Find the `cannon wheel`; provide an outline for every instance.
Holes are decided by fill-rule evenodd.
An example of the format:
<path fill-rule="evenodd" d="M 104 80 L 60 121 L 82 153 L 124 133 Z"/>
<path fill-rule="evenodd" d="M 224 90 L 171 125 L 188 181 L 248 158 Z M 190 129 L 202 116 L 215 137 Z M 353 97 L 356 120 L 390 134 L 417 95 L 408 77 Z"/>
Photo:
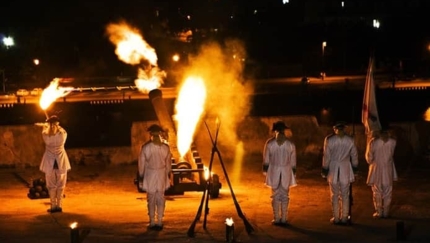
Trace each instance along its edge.
<path fill-rule="evenodd" d="M 212 176 L 209 191 L 210 198 L 218 198 L 219 196 L 219 191 L 221 187 L 221 185 L 219 181 L 219 176 L 215 174 L 213 175 Z"/>

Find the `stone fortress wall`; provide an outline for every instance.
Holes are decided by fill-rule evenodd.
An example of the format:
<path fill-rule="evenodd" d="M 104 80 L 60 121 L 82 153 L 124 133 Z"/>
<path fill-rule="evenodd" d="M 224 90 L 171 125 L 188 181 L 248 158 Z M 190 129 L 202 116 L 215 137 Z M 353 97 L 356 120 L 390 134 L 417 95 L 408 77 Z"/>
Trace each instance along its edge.
<path fill-rule="evenodd" d="M 332 132 L 332 127 L 319 125 L 315 117 L 311 116 L 284 116 L 280 117 L 248 117 L 238 126 L 237 135 L 247 153 L 252 154 L 261 154 L 265 141 L 272 135 L 271 128 L 273 123 L 282 119 L 291 129 L 289 134 L 296 145 L 298 160 L 305 161 L 301 164 L 307 168 L 319 167 L 321 163 L 322 149 L 324 138 Z M 17 126 L 0 126 L 0 167 L 32 167 L 39 166 L 44 150 L 40 127 L 29 125 L 21 125 Z M 68 148 L 66 142 L 66 149 L 72 165 L 86 165 L 94 163 L 109 165 L 129 164 L 137 162 L 137 158 L 141 145 L 150 138 L 145 129 L 158 121 L 145 121 L 143 122 L 134 122 L 131 129 L 131 146 L 118 147 Z M 430 122 L 422 122 L 410 123 L 390 124 L 393 136 L 397 139 L 396 163 L 400 168 L 405 167 L 420 155 L 425 155 L 429 150 Z M 202 158 L 210 156 L 212 145 L 206 127 L 202 123 L 196 130 L 194 142 Z M 354 135 L 359 154 L 359 159 L 363 162 L 367 137 L 361 124 L 355 124 L 348 127 L 347 133 Z M 223 153 L 234 153 L 235 145 L 223 144 L 225 134 L 219 133 L 218 148 Z"/>

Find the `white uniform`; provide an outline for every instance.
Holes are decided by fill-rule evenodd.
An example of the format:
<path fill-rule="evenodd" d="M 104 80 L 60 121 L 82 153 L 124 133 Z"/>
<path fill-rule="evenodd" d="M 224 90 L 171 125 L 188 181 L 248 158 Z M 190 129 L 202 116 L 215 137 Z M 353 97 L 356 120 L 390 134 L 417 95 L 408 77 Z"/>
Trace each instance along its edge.
<path fill-rule="evenodd" d="M 365 156 L 368 164 L 369 164 L 369 168 L 367 180 L 367 184 L 372 187 L 373 195 L 373 201 L 377 216 L 388 217 L 392 196 L 393 181 L 397 181 L 398 177 L 393 158 L 394 152 L 396 145 L 396 140 L 390 138 L 385 142 L 380 138 L 374 138 L 368 143 Z"/>
<path fill-rule="evenodd" d="M 42 135 L 45 145 L 45 150 L 40 166 L 40 170 L 45 173 L 46 178 L 46 182 L 50 197 L 51 203 L 51 209 L 62 208 L 62 200 L 67 180 L 67 173 L 71 168 L 68 156 L 64 147 L 67 137 L 67 133 L 62 127 L 58 126 L 58 132 L 53 135 L 48 135 L 48 126 L 42 131 Z"/>
<path fill-rule="evenodd" d="M 169 177 L 171 169 L 172 155 L 170 151 L 170 147 L 164 143 L 157 145 L 151 141 L 142 146 L 138 162 L 139 175 L 144 177 L 143 178 L 142 190 L 146 191 L 147 197 L 148 214 L 150 219 L 150 226 L 155 225 L 155 212 L 157 208 L 158 225 L 162 226 L 162 219 L 164 215 L 165 203 L 164 193 L 170 186 L 170 179 Z"/>
<path fill-rule="evenodd" d="M 358 161 L 357 150 L 352 137 L 345 135 L 343 137 L 336 135 L 330 135 L 325 138 L 324 145 L 324 153 L 322 165 L 323 169 L 328 169 L 327 181 L 328 181 L 330 188 L 330 192 L 334 221 L 337 222 L 341 221 L 346 224 L 349 214 L 349 192 L 350 194 L 349 185 L 355 180 L 354 173 L 352 168 L 358 166 Z M 342 205 L 342 211 L 339 213 L 339 199 Z"/>
<path fill-rule="evenodd" d="M 265 183 L 268 186 L 272 188 L 272 205 L 275 223 L 286 223 L 287 219 L 289 200 L 289 188 L 297 185 L 293 170 L 296 166 L 296 149 L 294 144 L 290 141 L 286 139 L 280 146 L 275 137 L 274 137 L 267 140 L 263 152 L 264 160 L 263 165 L 268 166 Z"/>

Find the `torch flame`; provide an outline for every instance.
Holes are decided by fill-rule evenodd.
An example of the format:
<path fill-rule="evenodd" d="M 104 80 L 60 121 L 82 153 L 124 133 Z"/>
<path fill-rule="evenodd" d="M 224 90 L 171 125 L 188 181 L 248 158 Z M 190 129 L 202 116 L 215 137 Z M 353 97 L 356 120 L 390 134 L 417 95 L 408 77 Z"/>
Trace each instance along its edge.
<path fill-rule="evenodd" d="M 136 65 L 142 65 L 147 66 L 144 68 L 138 67 L 138 77 L 135 81 L 137 88 L 141 91 L 146 93 L 161 86 L 163 84 L 163 80 L 166 76 L 166 73 L 157 67 L 157 62 L 158 60 L 155 49 L 148 44 L 143 38 L 139 30 L 130 26 L 124 22 L 114 24 L 108 24 L 106 31 L 109 36 L 109 40 L 116 46 L 115 52 L 120 60 L 127 64 Z"/>
<path fill-rule="evenodd" d="M 76 222 L 72 222 L 74 223 L 70 224 L 70 228 L 73 229 L 77 227 L 78 223 Z"/>
<path fill-rule="evenodd" d="M 225 223 L 229 226 L 232 226 L 234 223 L 232 218 L 230 217 L 231 218 L 226 218 L 226 219 Z"/>
<path fill-rule="evenodd" d="M 177 121 L 177 143 L 178 151 L 181 157 L 182 157 L 187 153 L 190 148 L 193 138 L 196 127 L 204 110 L 204 106 L 206 98 L 206 89 L 205 85 L 203 81 L 200 77 L 188 77 L 185 81 L 180 90 L 178 96 L 175 108 L 176 108 L 175 120 Z"/>
<path fill-rule="evenodd" d="M 430 107 L 429 107 L 424 114 L 424 120 L 426 121 L 430 121 Z"/>
<path fill-rule="evenodd" d="M 204 176 L 205 180 L 209 180 L 210 179 L 210 175 L 209 168 L 205 166 L 204 167 Z M 212 175 L 212 172 L 211 173 Z"/>
<path fill-rule="evenodd" d="M 50 84 L 47 88 L 44 89 L 41 95 L 39 102 L 40 106 L 42 110 L 46 110 L 57 98 L 63 97 L 67 95 L 74 90 L 70 87 L 59 87 L 59 83 L 60 79 L 59 78 L 55 78 Z"/>

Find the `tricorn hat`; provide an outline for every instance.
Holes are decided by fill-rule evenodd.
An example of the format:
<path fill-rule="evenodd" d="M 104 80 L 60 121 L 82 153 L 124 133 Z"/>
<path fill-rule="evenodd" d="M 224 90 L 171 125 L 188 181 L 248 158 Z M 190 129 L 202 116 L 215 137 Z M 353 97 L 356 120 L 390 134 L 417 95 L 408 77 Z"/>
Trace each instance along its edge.
<path fill-rule="evenodd" d="M 150 126 L 147 130 L 147 131 L 151 133 L 160 132 L 164 132 L 164 130 L 158 125 L 154 124 Z"/>
<path fill-rule="evenodd" d="M 339 121 L 338 123 L 337 121 L 333 127 L 333 129 L 343 129 L 347 127 L 346 122 L 342 121 Z"/>
<path fill-rule="evenodd" d="M 58 116 L 54 115 L 50 116 L 46 121 L 46 122 L 51 123 L 55 123 L 60 121 Z"/>
<path fill-rule="evenodd" d="M 274 123 L 273 122 L 272 131 L 282 131 L 289 128 L 283 121 L 278 121 Z"/>

